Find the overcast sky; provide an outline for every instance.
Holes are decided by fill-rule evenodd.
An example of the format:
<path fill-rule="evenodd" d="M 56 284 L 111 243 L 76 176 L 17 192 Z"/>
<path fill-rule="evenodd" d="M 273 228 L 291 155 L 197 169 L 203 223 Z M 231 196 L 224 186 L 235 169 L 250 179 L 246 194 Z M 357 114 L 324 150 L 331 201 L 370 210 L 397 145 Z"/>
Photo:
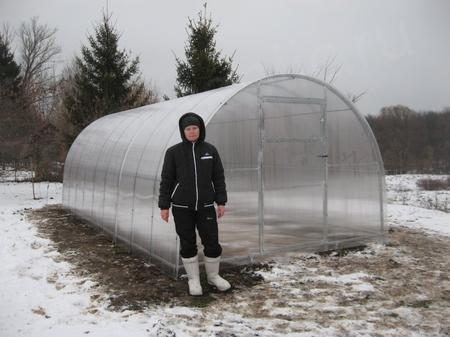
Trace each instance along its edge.
<path fill-rule="evenodd" d="M 217 46 L 226 56 L 235 53 L 234 62 L 242 76 L 242 81 L 251 81 L 265 76 L 268 71 L 285 72 L 289 70 L 311 74 L 331 57 L 335 57 L 335 65 L 343 65 L 334 84 L 341 92 L 355 94 L 368 91 L 357 104 L 362 114 L 377 114 L 382 106 L 402 104 L 417 110 L 440 110 L 445 107 L 450 107 L 450 0 L 257 0 L 208 0 L 208 7 L 214 22 L 220 24 L 216 38 Z M 155 84 L 160 94 L 166 94 L 173 98 L 176 73 L 173 53 L 183 57 L 186 36 L 187 17 L 196 18 L 204 1 L 190 0 L 167 0 L 163 1 L 141 0 L 108 0 L 108 7 L 121 34 L 120 46 L 140 57 L 142 72 L 146 80 Z M 91 34 L 95 23 L 99 22 L 107 0 L 0 0 L 0 22 L 8 22 L 14 29 L 33 16 L 38 16 L 40 21 L 58 29 L 57 40 L 63 51 L 58 59 L 68 62 L 79 52 L 82 44 L 86 44 L 87 34 Z"/>

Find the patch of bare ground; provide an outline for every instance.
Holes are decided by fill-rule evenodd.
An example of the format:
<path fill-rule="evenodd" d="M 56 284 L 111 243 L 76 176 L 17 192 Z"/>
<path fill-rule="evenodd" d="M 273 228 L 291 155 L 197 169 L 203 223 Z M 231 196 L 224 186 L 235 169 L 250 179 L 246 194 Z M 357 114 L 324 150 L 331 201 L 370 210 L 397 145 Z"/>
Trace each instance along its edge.
<path fill-rule="evenodd" d="M 182 305 L 200 307 L 206 306 L 220 298 L 228 295 L 219 292 L 207 284 L 205 274 L 201 275 L 205 296 L 194 298 L 188 295 L 187 281 L 183 279 L 174 279 L 163 273 L 144 256 L 130 253 L 128 247 L 120 243 L 113 243 L 110 236 L 68 212 L 60 205 L 49 205 L 40 209 L 28 211 L 27 217 L 36 224 L 39 236 L 50 239 L 55 250 L 61 253 L 54 259 L 70 262 L 73 266 L 72 272 L 78 276 L 95 283 L 102 295 L 93 295 L 95 301 L 101 296 L 109 302 L 108 308 L 112 310 L 133 310 L 140 311 L 152 304 Z M 231 292 L 238 292 L 261 282 L 263 278 L 252 271 L 265 267 L 261 265 L 256 265 L 245 268 L 239 267 L 228 268 L 222 273 L 233 285 Z M 48 281 L 55 284 L 55 281 L 50 277 Z"/>

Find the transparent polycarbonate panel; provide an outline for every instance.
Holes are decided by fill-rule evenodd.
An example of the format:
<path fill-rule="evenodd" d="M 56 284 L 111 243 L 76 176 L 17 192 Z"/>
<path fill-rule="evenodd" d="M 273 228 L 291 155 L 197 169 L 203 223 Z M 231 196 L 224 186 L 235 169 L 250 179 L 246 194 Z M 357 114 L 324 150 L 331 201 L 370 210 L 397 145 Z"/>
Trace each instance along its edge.
<path fill-rule="evenodd" d="M 66 162 L 65 166 L 64 187 L 68 192 L 67 194 L 68 198 L 67 202 L 75 213 L 78 209 L 76 197 L 77 197 L 77 188 L 80 184 L 81 180 L 79 176 L 81 170 L 79 170 L 80 166 L 80 159 L 84 156 L 89 144 L 89 136 L 95 133 L 95 123 L 93 123 L 84 130 L 83 134 L 78 136 L 75 142 L 70 149 L 70 154 L 71 160 Z"/>
<path fill-rule="evenodd" d="M 136 133 L 135 137 L 130 144 L 122 165 L 121 175 L 119 181 L 119 198 L 117 204 L 117 216 L 116 220 L 119 227 L 119 232 L 121 237 L 127 237 L 132 246 L 134 242 L 142 237 L 143 240 L 147 239 L 145 247 L 138 247 L 138 250 L 149 253 L 149 239 L 151 224 L 151 217 L 147 217 L 145 222 L 136 227 L 135 222 L 135 215 L 136 211 L 135 204 L 136 197 L 135 195 L 137 180 L 137 172 L 140 164 L 145 153 L 148 142 L 153 140 L 152 135 L 159 126 L 162 120 L 165 116 L 162 113 L 155 117 L 156 112 L 150 110 L 147 114 L 148 118 L 142 122 L 140 130 Z M 128 227 L 123 225 L 129 223 Z"/>
<path fill-rule="evenodd" d="M 94 223 L 99 225 L 101 228 L 101 224 L 96 222 L 100 218 L 101 220 L 104 198 L 104 185 L 99 183 L 103 182 L 104 175 L 106 171 L 105 158 L 105 153 L 108 153 L 111 138 L 119 126 L 123 123 L 123 119 L 118 116 L 118 114 L 113 114 L 98 120 L 100 121 L 104 121 L 104 133 L 102 133 L 103 137 L 98 140 L 98 151 L 94 154 L 92 156 L 95 163 L 90 170 L 89 174 L 92 179 L 92 200 L 91 211 L 89 216 L 89 220 Z M 86 179 L 86 183 L 89 183 L 89 179 Z"/>
<path fill-rule="evenodd" d="M 70 207 L 69 193 L 70 189 L 68 185 L 69 184 L 69 180 L 70 172 L 73 166 L 73 157 L 75 152 L 74 148 L 71 147 L 68 152 L 65 161 L 64 165 L 63 178 L 63 182 L 65 182 L 63 185 L 62 199 L 62 203 L 68 207 Z"/>
<path fill-rule="evenodd" d="M 258 121 L 259 117 L 257 109 L 257 86 L 253 85 L 245 89 L 237 94 L 224 105 L 207 125 L 206 137 L 208 141 L 215 145 L 218 150 L 225 169 L 246 169 L 250 168 L 257 169 L 258 165 Z"/>
<path fill-rule="evenodd" d="M 105 118 L 103 119 L 99 119 L 95 124 L 95 131 L 90 138 L 91 140 L 91 144 L 85 151 L 83 155 L 86 159 L 87 166 L 82 169 L 79 173 L 82 181 L 81 188 L 81 206 L 83 217 L 89 221 L 93 222 L 94 220 L 92 216 L 93 198 L 95 174 L 95 168 L 97 161 L 97 159 L 102 150 L 104 145 L 104 141 L 116 126 L 116 125 L 112 120 L 112 118 Z"/>
<path fill-rule="evenodd" d="M 93 222 L 110 233 L 114 235 L 114 227 L 105 227 L 103 221 L 105 198 L 105 191 L 106 175 L 108 171 L 111 158 L 117 139 L 134 120 L 133 114 L 120 115 L 122 114 L 112 114 L 114 115 L 107 116 L 109 121 L 108 133 L 105 136 L 101 141 L 101 150 L 95 158 L 95 165 L 93 168 L 94 173 L 93 196 L 91 218 Z"/>
<path fill-rule="evenodd" d="M 116 205 L 118 187 L 119 175 L 121 164 L 126 150 L 126 146 L 136 128 L 139 124 L 138 121 L 143 118 L 143 114 L 139 114 L 134 111 L 128 111 L 124 117 L 123 123 L 119 125 L 109 139 L 109 146 L 105 150 L 102 160 L 104 160 L 104 172 L 101 172 L 99 183 L 99 192 L 104 194 L 100 209 L 99 210 L 100 221 L 104 229 L 116 236 L 116 225 L 115 220 L 117 203 Z"/>
<path fill-rule="evenodd" d="M 265 79 L 261 81 L 260 96 L 265 97 L 265 96 L 272 97 L 286 97 L 309 98 L 317 98 L 322 99 L 324 95 L 323 92 L 323 86 L 308 79 L 295 76 L 282 75 Z"/>
<path fill-rule="evenodd" d="M 110 189 L 113 200 L 114 210 L 115 233 L 118 240 L 131 244 L 132 218 L 132 208 L 131 208 L 134 190 L 134 180 L 135 172 L 130 173 L 123 170 L 128 162 L 136 161 L 139 154 L 142 149 L 137 149 L 137 151 L 133 151 L 134 143 L 136 136 L 143 132 L 147 132 L 144 129 L 147 121 L 154 120 L 153 114 L 147 111 L 143 114 L 140 114 L 130 126 L 121 138 L 119 143 L 117 143 L 114 151 L 121 154 L 122 160 L 115 162 L 111 162 L 113 168 L 117 175 L 115 174 L 116 181 L 112 184 L 112 188 Z M 108 194 L 108 187 L 104 192 Z M 107 181 L 107 187 L 109 186 Z"/>
<path fill-rule="evenodd" d="M 382 217 L 382 210 L 384 206 L 383 183 L 383 174 L 377 152 L 377 145 L 365 121 L 353 110 L 340 107 L 327 113 L 327 132 L 329 140 L 328 179 L 328 241 L 335 241 L 343 240 L 354 237 L 363 237 L 381 233 Z M 328 96 L 331 101 L 337 102 L 339 98 L 329 91 Z"/>
<path fill-rule="evenodd" d="M 381 230 L 380 225 L 380 186 L 379 175 L 377 167 L 364 166 L 356 167 L 358 166 L 351 167 L 329 168 L 328 193 L 328 241 L 337 241 L 354 237 L 361 237 L 380 234 Z"/>
<path fill-rule="evenodd" d="M 83 175 L 83 171 L 86 167 L 87 160 L 86 157 L 86 153 L 92 145 L 92 136 L 97 132 L 96 125 L 98 123 L 91 123 L 76 140 L 76 143 L 73 147 L 73 161 L 70 163 L 69 174 L 67 178 L 68 182 L 67 186 L 69 189 L 69 200 L 70 206 L 76 214 L 82 215 L 82 197 Z"/>
<path fill-rule="evenodd" d="M 83 144 L 87 144 L 80 139 L 75 144 L 71 146 L 68 158 L 71 161 L 67 161 L 65 165 L 64 180 L 64 189 L 66 190 L 65 195 L 65 203 L 76 213 L 76 199 L 77 176 L 77 172 L 78 168 L 79 158 L 83 152 Z M 87 135 L 90 131 L 86 128 L 85 132 Z"/>
<path fill-rule="evenodd" d="M 365 165 L 377 163 L 378 159 L 375 151 L 377 146 L 367 129 L 362 125 L 361 121 L 351 109 L 346 110 L 340 110 L 327 113 L 327 133 L 329 141 L 328 163 L 332 166 L 349 166 L 363 164 Z M 328 96 L 332 97 L 331 92 Z"/>
<path fill-rule="evenodd" d="M 258 172 L 255 170 L 246 170 L 232 169 L 225 171 L 226 177 L 228 200 L 225 211 L 226 215 L 222 218 L 218 219 L 220 240 L 223 250 L 223 255 L 224 259 L 236 257 L 245 257 L 259 253 L 258 203 Z"/>
<path fill-rule="evenodd" d="M 345 101 L 335 93 L 329 90 L 330 89 L 325 89 L 326 91 L 325 96 L 326 94 L 327 104 L 326 111 L 329 113 L 333 113 L 335 112 L 352 110 L 352 107 Z M 356 114 L 356 111 L 351 113 Z"/>
<path fill-rule="evenodd" d="M 63 195 L 62 200 L 63 204 L 67 207 L 72 207 L 72 201 L 70 198 L 71 190 L 72 192 L 71 186 L 73 185 L 74 179 L 72 179 L 73 175 L 75 159 L 74 157 L 78 154 L 79 143 L 74 143 L 69 150 L 64 164 L 63 185 Z"/>
<path fill-rule="evenodd" d="M 247 84 L 238 84 L 226 87 L 209 91 L 197 95 L 204 95 L 200 101 L 194 106 L 189 110 L 201 116 L 205 122 L 205 125 L 209 124 L 211 118 L 215 117 L 216 112 L 223 104 L 227 105 L 229 103 L 229 99 L 237 92 L 238 92 L 240 88 L 244 88 Z M 206 141 L 208 141 L 208 133 L 206 136 Z"/>
<path fill-rule="evenodd" d="M 268 102 L 263 104 L 264 126 L 265 140 L 263 144 L 264 194 L 264 250 L 271 250 L 289 246 L 305 244 L 309 241 L 317 241 L 322 238 L 323 226 L 323 204 L 324 158 L 320 156 L 324 153 L 324 146 L 321 136 L 321 106 L 295 103 L 284 103 Z"/>
<path fill-rule="evenodd" d="M 285 247 L 294 246 L 306 245 L 320 241 L 323 236 L 324 227 L 323 208 L 323 186 L 315 183 L 308 186 L 296 186 L 291 189 L 265 189 L 264 196 L 264 250 L 267 251 L 281 249 Z"/>
<path fill-rule="evenodd" d="M 234 96 L 216 113 L 207 126 L 207 138 L 209 142 L 215 145 L 220 155 L 224 167 L 228 198 L 228 202 L 226 206 L 226 215 L 218 220 L 220 240 L 223 248 L 223 259 L 234 257 L 244 257 L 259 252 L 258 201 L 258 112 L 257 85 L 253 85 L 246 88 Z"/>

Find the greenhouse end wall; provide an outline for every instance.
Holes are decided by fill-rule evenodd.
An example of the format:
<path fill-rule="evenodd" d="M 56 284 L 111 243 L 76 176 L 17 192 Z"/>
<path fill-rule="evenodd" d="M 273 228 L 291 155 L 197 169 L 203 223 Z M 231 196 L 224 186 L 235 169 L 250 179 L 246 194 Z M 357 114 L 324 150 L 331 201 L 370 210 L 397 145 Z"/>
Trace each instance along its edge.
<path fill-rule="evenodd" d="M 165 271 L 175 276 L 179 268 L 178 242 L 172 218 L 168 224 L 161 220 L 157 206 L 162 161 L 166 148 L 181 141 L 178 126 L 178 118 L 187 111 L 197 112 L 206 122 L 206 141 L 215 145 L 219 151 L 224 166 L 229 200 L 224 217 L 218 221 L 224 260 L 239 262 L 267 253 L 302 249 L 316 251 L 362 244 L 368 240 L 383 240 L 385 206 L 383 165 L 377 144 L 365 119 L 347 99 L 326 83 L 306 76 L 289 74 L 269 77 L 250 83 L 231 86 L 106 116 L 90 124 L 76 139 L 67 156 L 64 174 L 63 205 L 74 213 L 111 234 L 114 239 L 124 242 L 133 250 L 146 254 Z"/>

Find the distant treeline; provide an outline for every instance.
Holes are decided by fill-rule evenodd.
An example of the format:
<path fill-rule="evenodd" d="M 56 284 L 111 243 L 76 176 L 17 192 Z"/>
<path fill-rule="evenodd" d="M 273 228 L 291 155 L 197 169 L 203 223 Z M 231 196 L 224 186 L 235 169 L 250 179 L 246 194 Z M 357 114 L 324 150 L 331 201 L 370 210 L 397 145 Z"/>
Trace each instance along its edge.
<path fill-rule="evenodd" d="M 379 144 L 384 163 L 385 170 L 389 173 L 450 173 L 450 108 L 445 109 L 441 112 L 417 112 L 412 110 L 405 106 L 398 105 L 383 108 L 379 116 L 368 116 L 367 119 Z"/>

